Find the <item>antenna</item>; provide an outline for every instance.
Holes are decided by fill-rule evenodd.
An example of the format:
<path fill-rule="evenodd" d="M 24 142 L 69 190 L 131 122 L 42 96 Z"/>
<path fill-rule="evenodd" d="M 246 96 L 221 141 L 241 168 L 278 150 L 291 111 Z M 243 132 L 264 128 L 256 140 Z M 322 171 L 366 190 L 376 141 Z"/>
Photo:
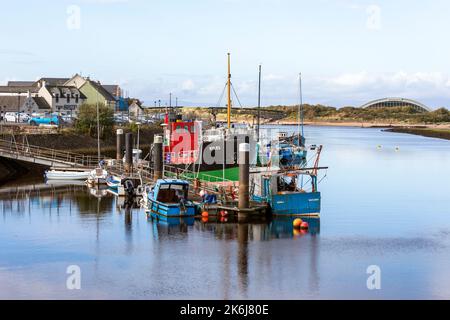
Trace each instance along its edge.
<path fill-rule="evenodd" d="M 302 86 L 302 75 L 303 74 L 299 73 L 299 117 L 299 123 L 298 134 L 301 135 L 302 139 L 304 136 L 304 114 L 303 105 Z M 299 141 L 299 145 L 301 142 L 302 141 Z"/>
<path fill-rule="evenodd" d="M 230 53 L 228 53 L 228 97 L 227 116 L 227 121 L 228 127 L 230 130 L 231 126 L 231 110 L 232 106 L 231 97 L 231 70 Z"/>
<path fill-rule="evenodd" d="M 258 107 L 257 126 L 257 140 L 259 143 L 260 139 L 260 127 L 261 105 L 261 70 L 262 68 L 260 63 L 259 68 L 259 72 L 258 91 Z"/>

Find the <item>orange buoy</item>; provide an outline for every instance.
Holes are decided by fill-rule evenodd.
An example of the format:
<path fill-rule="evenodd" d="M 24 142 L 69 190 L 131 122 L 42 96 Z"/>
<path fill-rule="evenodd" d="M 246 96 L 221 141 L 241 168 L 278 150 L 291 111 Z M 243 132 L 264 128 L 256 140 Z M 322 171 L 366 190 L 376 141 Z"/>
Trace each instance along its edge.
<path fill-rule="evenodd" d="M 294 220 L 293 223 L 293 227 L 296 228 L 301 228 L 301 226 L 303 222 L 303 220 L 299 218 L 298 218 Z"/>
<path fill-rule="evenodd" d="M 202 212 L 202 217 L 209 217 L 209 213 L 207 211 L 203 211 L 205 212 Z"/>
<path fill-rule="evenodd" d="M 305 230 L 308 229 L 309 229 L 309 224 L 306 222 L 302 222 L 300 226 L 300 228 Z"/>
<path fill-rule="evenodd" d="M 298 229 L 294 229 L 293 233 L 294 237 L 298 237 L 302 236 L 302 234 L 300 230 Z"/>
<path fill-rule="evenodd" d="M 203 217 L 202 220 L 203 223 L 207 223 L 209 220 L 209 218 L 207 217 Z"/>

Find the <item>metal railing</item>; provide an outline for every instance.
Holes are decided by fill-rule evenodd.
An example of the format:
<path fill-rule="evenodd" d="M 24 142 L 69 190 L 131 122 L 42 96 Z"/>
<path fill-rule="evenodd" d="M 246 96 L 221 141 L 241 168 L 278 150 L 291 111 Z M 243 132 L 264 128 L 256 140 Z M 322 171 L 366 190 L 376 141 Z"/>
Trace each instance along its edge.
<path fill-rule="evenodd" d="M 90 168 L 98 166 L 98 164 L 102 159 L 95 156 L 83 155 L 65 151 L 30 145 L 16 142 L 14 138 L 10 139 L 12 140 L 0 139 L 0 151 L 7 154 L 14 156 L 30 157 L 31 158 L 52 162 L 56 165 L 61 165 L 73 167 L 85 167 Z"/>

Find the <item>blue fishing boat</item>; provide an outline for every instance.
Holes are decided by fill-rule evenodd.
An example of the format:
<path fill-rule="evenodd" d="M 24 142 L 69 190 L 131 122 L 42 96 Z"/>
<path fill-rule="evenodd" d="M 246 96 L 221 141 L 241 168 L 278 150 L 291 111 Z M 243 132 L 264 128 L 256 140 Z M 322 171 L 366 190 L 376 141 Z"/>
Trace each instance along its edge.
<path fill-rule="evenodd" d="M 195 216 L 196 210 L 194 203 L 188 200 L 189 183 L 187 181 L 178 179 L 159 179 L 150 191 L 149 189 L 146 193 L 147 199 L 146 210 L 152 214 L 156 214 L 165 217 L 191 217 Z"/>
<path fill-rule="evenodd" d="M 266 204 L 268 205 L 273 215 L 288 216 L 319 216 L 321 208 L 321 194 L 318 190 L 318 171 L 325 168 L 319 168 L 318 164 L 322 147 L 319 147 L 316 160 L 313 168 L 303 168 L 298 170 L 284 171 L 263 171 L 255 174 L 253 178 L 254 182 L 253 193 L 252 197 L 254 201 Z M 304 183 L 304 181 L 309 181 L 309 183 Z"/>
<path fill-rule="evenodd" d="M 290 173 L 270 173 L 261 175 L 261 183 L 260 194 L 253 194 L 253 200 L 262 203 L 267 203 L 269 206 L 273 215 L 309 216 L 319 216 L 321 207 L 321 195 L 317 188 L 317 176 L 309 172 L 311 179 L 312 190 L 308 192 L 298 185 L 298 181 L 303 172 L 292 172 Z"/>

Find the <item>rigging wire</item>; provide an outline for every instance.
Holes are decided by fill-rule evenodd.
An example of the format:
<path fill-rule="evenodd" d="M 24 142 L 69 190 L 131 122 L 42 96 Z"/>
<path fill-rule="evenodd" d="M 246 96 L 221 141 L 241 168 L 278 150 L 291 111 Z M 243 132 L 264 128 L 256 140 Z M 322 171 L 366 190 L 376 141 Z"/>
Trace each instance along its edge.
<path fill-rule="evenodd" d="M 243 108 L 243 107 L 239 99 L 239 97 L 238 97 L 233 84 L 231 82 L 231 86 L 235 96 L 239 104 L 241 109 Z"/>
<path fill-rule="evenodd" d="M 227 85 L 227 83 L 226 83 L 223 89 L 222 94 L 221 94 L 219 99 L 216 105 L 217 108 L 219 108 L 221 103 L 224 96 Z"/>

